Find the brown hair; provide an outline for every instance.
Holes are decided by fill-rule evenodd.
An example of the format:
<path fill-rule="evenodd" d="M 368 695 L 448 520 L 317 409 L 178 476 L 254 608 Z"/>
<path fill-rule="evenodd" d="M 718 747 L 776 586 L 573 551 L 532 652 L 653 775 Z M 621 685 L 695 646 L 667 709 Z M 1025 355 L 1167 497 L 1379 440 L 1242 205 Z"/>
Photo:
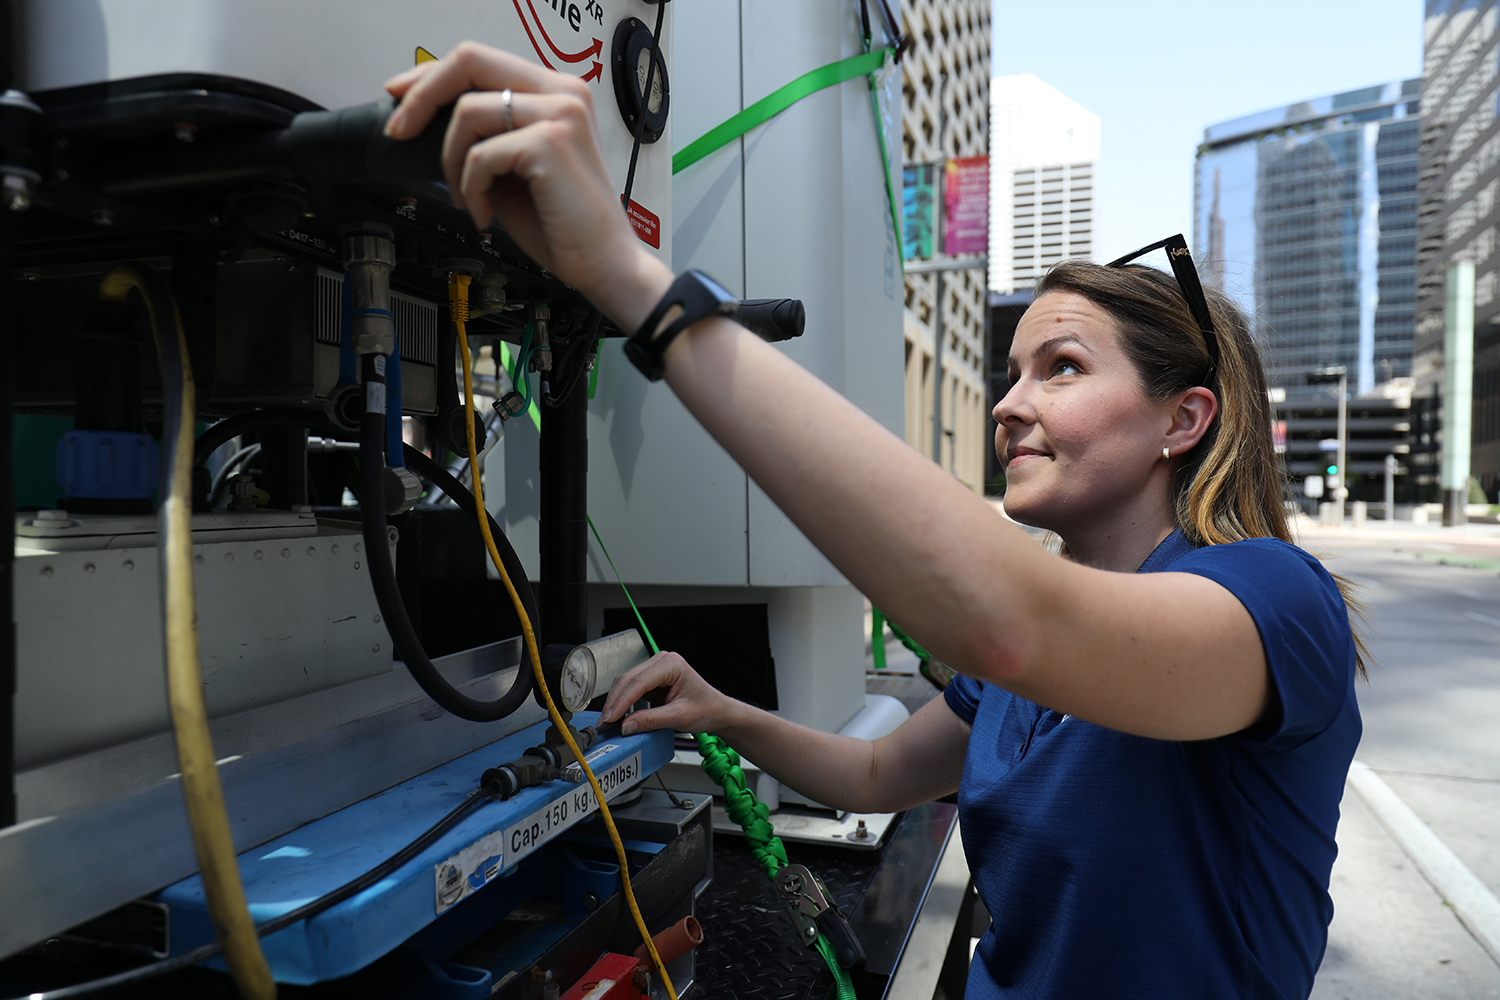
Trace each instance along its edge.
<path fill-rule="evenodd" d="M 1107 267 L 1081 260 L 1066 260 L 1051 268 L 1036 288 L 1036 295 L 1065 290 L 1084 296 L 1115 320 L 1121 346 L 1133 363 L 1146 394 L 1159 402 L 1197 385 L 1206 385 L 1217 396 L 1219 411 L 1198 444 L 1183 456 L 1174 481 L 1175 521 L 1194 545 L 1216 544 L 1263 536 L 1293 542 L 1285 510 L 1285 477 L 1275 456 L 1268 388 L 1261 357 L 1243 312 L 1215 288 L 1203 288 L 1219 343 L 1220 361 L 1216 371 L 1209 373 L 1210 357 L 1202 334 L 1173 275 L 1145 265 Z M 1363 619 L 1363 610 L 1353 595 L 1354 585 L 1344 577 L 1334 575 L 1348 608 Z M 1364 676 L 1367 653 L 1362 637 L 1351 621 L 1359 673 Z"/>

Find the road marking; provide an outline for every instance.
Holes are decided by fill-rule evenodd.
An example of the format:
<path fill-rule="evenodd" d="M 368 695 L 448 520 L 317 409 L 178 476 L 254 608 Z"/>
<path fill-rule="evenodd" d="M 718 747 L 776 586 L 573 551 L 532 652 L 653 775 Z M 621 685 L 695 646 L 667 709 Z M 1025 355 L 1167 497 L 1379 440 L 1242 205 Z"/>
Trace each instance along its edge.
<path fill-rule="evenodd" d="M 1454 591 L 1457 595 L 1478 600 L 1493 600 L 1497 599 L 1495 596 L 1482 593 L 1475 590 L 1462 589 Z"/>
<path fill-rule="evenodd" d="M 1471 611 L 1464 611 L 1466 617 L 1489 624 L 1500 627 L 1500 620 L 1483 614 Z"/>
<path fill-rule="evenodd" d="M 1496 963 L 1500 965 L 1500 901 L 1377 774 L 1362 762 L 1353 761 L 1349 774 L 1349 784 L 1441 898 L 1452 906 L 1459 920 Z"/>

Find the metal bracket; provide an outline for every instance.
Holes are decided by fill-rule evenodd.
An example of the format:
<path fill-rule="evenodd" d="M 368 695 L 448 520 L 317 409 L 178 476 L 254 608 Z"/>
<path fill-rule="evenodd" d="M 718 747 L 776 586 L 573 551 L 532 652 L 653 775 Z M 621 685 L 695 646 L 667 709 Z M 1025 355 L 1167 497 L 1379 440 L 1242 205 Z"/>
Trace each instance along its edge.
<path fill-rule="evenodd" d="M 777 874 L 774 886 L 806 945 L 812 947 L 820 931 L 827 935 L 835 950 L 839 964 L 846 969 L 863 968 L 866 956 L 855 934 L 822 881 L 801 865 L 788 865 Z"/>

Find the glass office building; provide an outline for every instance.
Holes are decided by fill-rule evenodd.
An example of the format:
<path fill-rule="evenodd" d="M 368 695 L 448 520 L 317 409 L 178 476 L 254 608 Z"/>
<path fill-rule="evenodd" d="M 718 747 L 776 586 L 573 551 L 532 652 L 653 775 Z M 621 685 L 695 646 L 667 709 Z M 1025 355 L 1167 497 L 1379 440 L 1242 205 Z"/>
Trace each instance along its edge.
<path fill-rule="evenodd" d="M 1424 28 L 1424 77 L 1416 318 L 1414 373 L 1418 395 L 1437 398 L 1444 378 L 1445 281 L 1450 264 L 1472 261 L 1475 270 L 1473 367 L 1470 468 L 1492 500 L 1500 489 L 1500 245 L 1500 122 L 1496 122 L 1500 101 L 1500 12 L 1496 0 L 1426 0 Z"/>
<path fill-rule="evenodd" d="M 1421 80 L 1409 80 L 1322 97 L 1207 127 L 1195 161 L 1195 250 L 1205 280 L 1223 289 L 1250 315 L 1266 358 L 1271 384 L 1285 390 L 1289 401 L 1327 391 L 1307 385 L 1306 375 L 1324 366 L 1347 365 L 1351 394 L 1367 394 L 1391 380 L 1411 376 L 1414 325 L 1417 179 Z"/>

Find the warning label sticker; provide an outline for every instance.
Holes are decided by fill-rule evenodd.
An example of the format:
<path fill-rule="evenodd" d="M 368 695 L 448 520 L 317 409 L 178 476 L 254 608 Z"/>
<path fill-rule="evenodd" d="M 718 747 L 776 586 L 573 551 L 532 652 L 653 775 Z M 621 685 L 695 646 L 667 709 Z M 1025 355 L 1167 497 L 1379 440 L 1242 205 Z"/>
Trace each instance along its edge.
<path fill-rule="evenodd" d="M 660 249 L 660 220 L 658 216 L 637 203 L 633 199 L 628 202 L 627 215 L 639 238 L 655 249 Z"/>

